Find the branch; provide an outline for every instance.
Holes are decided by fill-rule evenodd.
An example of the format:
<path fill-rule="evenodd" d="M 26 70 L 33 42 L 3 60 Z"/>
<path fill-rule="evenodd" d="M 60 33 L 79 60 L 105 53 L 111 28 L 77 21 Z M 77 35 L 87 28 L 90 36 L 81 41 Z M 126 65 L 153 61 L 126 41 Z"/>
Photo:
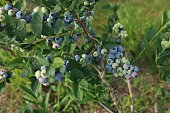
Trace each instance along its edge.
<path fill-rule="evenodd" d="M 108 107 L 103 104 L 99 102 L 96 102 L 101 106 L 107 111 L 110 113 L 115 113 L 108 108 Z"/>
<path fill-rule="evenodd" d="M 130 107 L 131 113 L 135 112 L 134 111 L 134 107 L 133 96 L 131 85 L 129 79 L 126 80 L 128 86 L 130 97 L 131 102 L 130 105 L 131 103 Z"/>

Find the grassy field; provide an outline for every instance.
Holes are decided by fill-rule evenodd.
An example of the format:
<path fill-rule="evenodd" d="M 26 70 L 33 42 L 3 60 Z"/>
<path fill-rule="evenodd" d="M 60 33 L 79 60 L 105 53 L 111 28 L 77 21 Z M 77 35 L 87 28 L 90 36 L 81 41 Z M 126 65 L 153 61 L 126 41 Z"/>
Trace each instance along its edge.
<path fill-rule="evenodd" d="M 112 14 L 112 13 L 113 12 L 105 10 L 107 11 L 101 9 L 102 5 L 112 2 L 113 3 L 118 3 L 120 6 L 118 13 L 120 19 L 119 22 L 121 22 L 124 26 L 127 31 L 129 36 L 128 38 L 128 42 L 125 41 L 124 45 L 126 46 L 126 50 L 134 50 L 136 49 L 138 44 L 143 38 L 146 34 L 149 29 L 149 28 L 154 27 L 158 29 L 160 27 L 162 19 L 162 15 L 165 10 L 170 9 L 170 1 L 168 0 L 100 0 L 97 4 L 95 8 L 95 10 L 94 25 L 97 33 L 100 34 L 104 31 L 102 31 L 102 25 L 106 25 L 108 17 Z M 155 102 L 157 99 L 155 96 L 157 92 L 162 86 L 155 86 L 155 82 L 158 77 L 152 73 L 152 71 L 150 67 L 150 63 L 147 61 L 145 56 L 141 57 L 141 59 L 145 62 L 138 61 L 140 62 L 135 64 L 142 68 L 141 69 L 140 76 L 132 81 L 133 87 L 134 97 L 135 103 L 134 101 L 135 107 L 135 113 L 152 113 L 154 112 Z M 23 92 L 18 89 L 19 85 L 17 81 L 23 81 L 20 77 L 16 77 L 9 86 L 8 84 L 7 87 L 1 94 L 0 92 L 0 112 L 3 113 L 12 113 L 14 112 L 19 113 L 19 104 L 22 104 L 22 100 L 21 97 L 22 93 Z M 129 96 L 125 96 L 123 100 L 125 106 L 124 106 L 127 112 L 128 113 L 129 109 L 128 107 L 129 103 L 128 98 L 129 100 Z M 160 109 L 168 110 L 168 106 L 170 106 L 170 102 L 169 104 L 167 100 L 166 102 L 165 100 L 164 105 L 160 105 L 161 107 Z M 2 54 L 8 54 L 2 50 L 0 50 L 0 57 L 1 55 Z M 159 107 L 159 102 L 158 105 Z"/>

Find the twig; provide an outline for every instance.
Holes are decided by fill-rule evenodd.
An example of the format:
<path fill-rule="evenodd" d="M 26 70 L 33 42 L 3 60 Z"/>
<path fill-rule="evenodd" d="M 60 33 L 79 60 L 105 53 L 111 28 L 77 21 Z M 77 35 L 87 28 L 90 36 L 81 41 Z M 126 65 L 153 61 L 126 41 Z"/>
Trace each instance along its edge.
<path fill-rule="evenodd" d="M 131 85 L 129 79 L 125 80 L 127 81 L 127 83 L 129 91 L 131 103 L 129 104 L 131 104 L 130 107 L 131 113 L 135 112 L 134 111 L 134 107 L 133 96 Z"/>
<path fill-rule="evenodd" d="M 158 110 L 158 104 L 156 99 L 154 106 L 155 112 L 155 113 L 159 113 Z"/>
<path fill-rule="evenodd" d="M 103 104 L 99 102 L 96 102 L 101 106 L 107 111 L 110 113 L 115 113 L 108 108 L 108 107 Z"/>

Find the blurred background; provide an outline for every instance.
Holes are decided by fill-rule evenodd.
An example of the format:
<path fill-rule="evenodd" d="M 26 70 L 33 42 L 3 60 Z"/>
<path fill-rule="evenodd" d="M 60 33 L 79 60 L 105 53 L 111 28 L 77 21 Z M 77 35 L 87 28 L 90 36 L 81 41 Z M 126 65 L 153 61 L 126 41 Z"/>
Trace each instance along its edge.
<path fill-rule="evenodd" d="M 137 46 L 144 37 L 150 28 L 153 27 L 156 29 L 159 29 L 162 19 L 162 15 L 165 10 L 170 9 L 170 0 L 100 0 L 96 5 L 94 9 L 95 10 L 94 23 L 95 29 L 97 34 L 102 34 L 103 30 L 102 31 L 102 26 L 107 24 L 107 20 L 112 13 L 112 11 L 104 10 L 101 9 L 102 6 L 107 3 L 116 3 L 120 5 L 120 8 L 118 12 L 119 18 L 119 22 L 122 23 L 128 33 L 128 41 L 125 41 L 124 44 L 126 51 L 136 51 Z M 141 72 L 137 78 L 132 80 L 132 88 L 134 95 L 134 100 L 135 112 L 140 113 L 154 113 L 155 104 L 160 94 L 160 90 L 164 89 L 170 92 L 170 87 L 170 83 L 158 83 L 157 79 L 160 77 L 153 73 L 153 69 L 149 58 L 146 56 L 150 54 L 149 50 L 145 55 L 141 56 L 140 60 L 134 63 L 141 68 Z M 0 94 L 0 113 L 19 113 L 19 106 L 23 104 L 21 96 L 23 93 L 19 88 L 19 83 L 26 82 L 28 81 L 20 78 L 20 77 L 16 75 L 12 82 L 6 86 Z M 163 98 L 162 97 L 158 103 L 159 109 L 162 109 L 162 113 L 170 113 L 170 94 L 169 92 L 169 97 Z M 13 57 L 9 52 L 0 46 L 0 59 L 4 59 L 6 62 L 11 60 Z M 129 96 L 125 96 L 123 100 L 125 109 L 129 106 Z M 2 0 L 0 0 L 3 5 L 5 2 Z M 168 74 L 165 76 L 170 76 Z"/>

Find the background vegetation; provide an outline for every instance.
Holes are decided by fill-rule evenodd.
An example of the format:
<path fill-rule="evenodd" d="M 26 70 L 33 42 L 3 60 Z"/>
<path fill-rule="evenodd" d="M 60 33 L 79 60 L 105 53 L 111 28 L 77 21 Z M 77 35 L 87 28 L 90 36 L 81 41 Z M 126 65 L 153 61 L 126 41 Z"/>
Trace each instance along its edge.
<path fill-rule="evenodd" d="M 100 0 L 96 5 L 95 10 L 94 25 L 97 33 L 101 34 L 103 31 L 102 26 L 106 24 L 109 16 L 113 12 L 100 9 L 104 4 L 109 3 L 118 3 L 120 6 L 118 13 L 120 20 L 119 20 L 124 26 L 129 35 L 128 39 L 123 41 L 124 46 L 126 46 L 126 51 L 132 52 L 130 51 L 136 52 L 139 44 L 141 40 L 145 37 L 148 31 L 153 27 L 155 29 L 159 29 L 161 24 L 162 19 L 162 15 L 165 10 L 170 9 L 170 0 L 119 0 L 121 1 L 115 0 Z M 140 58 L 136 63 L 141 69 L 139 76 L 135 79 L 132 80 L 132 89 L 134 94 L 134 98 L 135 112 L 144 113 L 153 113 L 156 106 L 159 106 L 159 110 L 163 113 L 165 112 L 170 113 L 170 99 L 170 83 L 164 82 L 158 80 L 159 75 L 155 74 L 153 70 L 154 70 L 152 63 L 151 57 L 154 52 L 154 48 L 149 48 Z M 16 74 L 15 78 L 0 94 L 0 112 L 4 113 L 8 113 L 19 112 L 19 105 L 22 105 L 23 103 L 21 96 L 23 93 L 19 88 L 20 83 L 27 83 L 27 80 L 22 79 Z M 124 109 L 126 109 L 128 113 L 129 107 L 129 103 L 128 89 L 121 86 L 117 86 L 118 92 L 122 92 L 124 103 Z M 0 52 L 0 57 L 7 56 L 2 58 L 7 61 L 11 60 L 13 57 L 9 51 L 1 47 Z M 167 96 L 169 93 L 169 97 L 163 98 L 161 96 L 162 90 L 166 90 Z M 166 76 L 170 77 L 170 73 L 167 73 Z M 3 2 L 5 1 L 0 1 Z"/>

